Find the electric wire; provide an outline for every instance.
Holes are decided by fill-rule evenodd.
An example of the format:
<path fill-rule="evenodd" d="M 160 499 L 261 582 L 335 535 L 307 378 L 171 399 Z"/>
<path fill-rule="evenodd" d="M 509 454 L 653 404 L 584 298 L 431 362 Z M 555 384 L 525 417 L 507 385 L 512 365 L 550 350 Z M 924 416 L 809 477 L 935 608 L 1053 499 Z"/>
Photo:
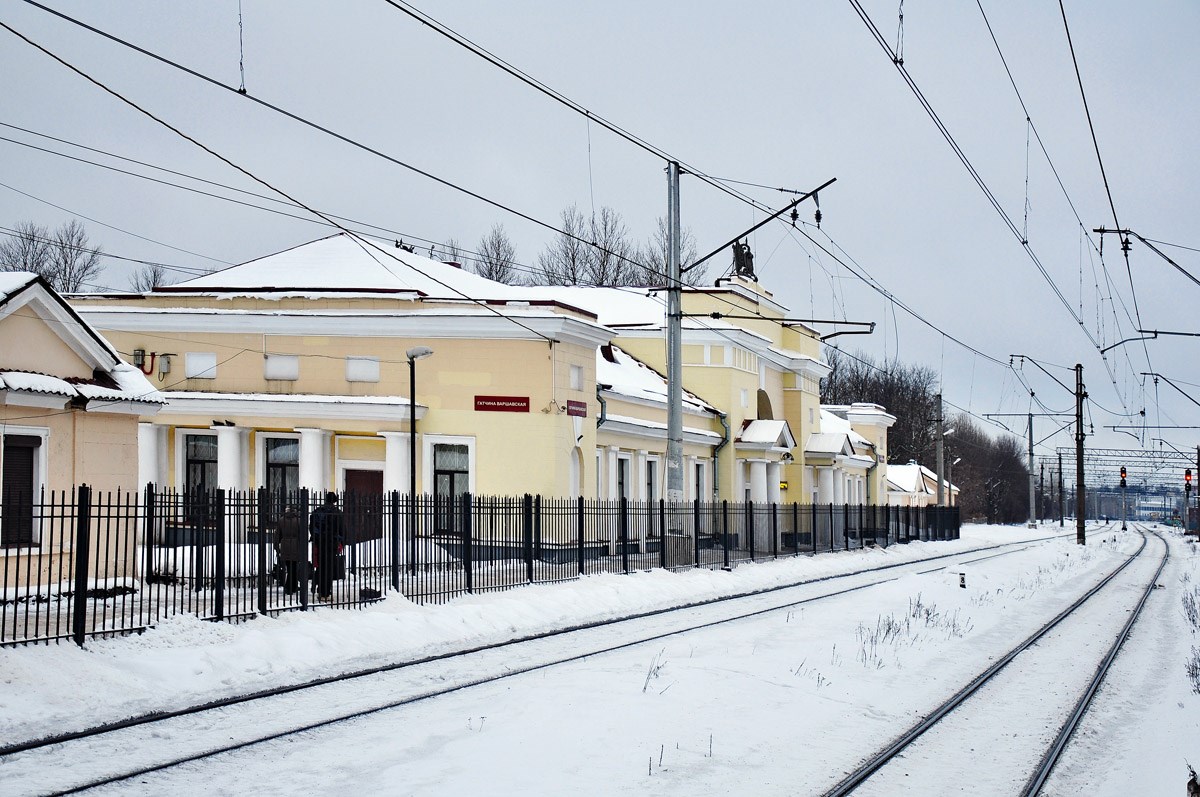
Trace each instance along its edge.
<path fill-rule="evenodd" d="M 269 183 L 146 109 L 41 45 L 33 41 L 1 20 L 0 26 L 86 80 L 127 105 L 251 179 L 326 221 L 332 225 L 337 226 L 361 247 L 372 258 L 378 260 L 370 250 L 373 248 L 439 284 L 451 291 L 540 338 L 553 344 L 553 339 L 497 310 L 485 301 L 474 299 L 450 285 L 418 269 L 387 250 L 366 245 L 365 241 L 318 211 L 306 205 L 279 188 Z"/>

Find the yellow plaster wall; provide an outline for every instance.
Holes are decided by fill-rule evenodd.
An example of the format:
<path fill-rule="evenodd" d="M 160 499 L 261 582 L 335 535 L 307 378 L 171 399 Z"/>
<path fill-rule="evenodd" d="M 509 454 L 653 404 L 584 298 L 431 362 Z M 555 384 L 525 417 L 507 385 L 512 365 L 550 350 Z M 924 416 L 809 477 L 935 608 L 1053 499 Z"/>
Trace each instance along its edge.
<path fill-rule="evenodd" d="M 92 378 L 92 368 L 73 351 L 49 325 L 26 306 L 0 320 L 0 369 L 30 371 L 62 377 Z"/>

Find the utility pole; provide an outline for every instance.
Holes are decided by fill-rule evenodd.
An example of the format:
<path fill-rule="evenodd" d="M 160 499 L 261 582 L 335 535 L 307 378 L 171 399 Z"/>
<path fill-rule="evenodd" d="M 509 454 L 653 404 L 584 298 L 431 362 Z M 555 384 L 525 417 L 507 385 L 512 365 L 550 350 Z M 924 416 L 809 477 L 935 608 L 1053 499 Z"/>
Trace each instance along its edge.
<path fill-rule="evenodd" d="M 1083 364 L 1076 364 L 1075 368 L 1076 378 L 1076 455 L 1077 459 L 1076 468 L 1076 520 L 1077 544 L 1086 545 L 1085 520 L 1086 511 L 1084 479 L 1084 450 L 1083 401 L 1086 396 L 1083 383 Z"/>
<path fill-rule="evenodd" d="M 1034 450 L 1033 425 L 1033 414 L 1029 412 L 1028 419 L 1028 495 L 1029 501 L 1028 524 L 1028 528 L 1036 528 L 1038 524 L 1036 519 L 1035 506 Z"/>
<path fill-rule="evenodd" d="M 1062 455 L 1060 451 L 1057 455 L 1058 461 L 1058 505 L 1059 523 L 1061 529 L 1064 524 L 1064 481 L 1062 461 Z"/>
<path fill-rule="evenodd" d="M 935 398 L 937 406 L 936 460 L 937 480 L 936 501 L 938 507 L 944 506 L 944 439 L 944 424 L 942 394 L 938 393 Z"/>
<path fill-rule="evenodd" d="M 1040 462 L 1040 472 L 1038 484 L 1037 516 L 1040 523 L 1044 521 L 1046 516 L 1045 507 L 1046 498 L 1045 491 L 1045 461 Z"/>
<path fill-rule="evenodd" d="M 668 289 L 667 306 L 668 434 L 666 458 L 666 499 L 674 504 L 684 501 L 684 478 L 683 467 L 681 327 L 682 319 L 681 295 L 682 291 L 679 164 L 671 160 L 668 164 L 668 212 L 667 216 L 668 250 L 667 265 Z M 720 475 L 714 473 L 714 482 Z"/>

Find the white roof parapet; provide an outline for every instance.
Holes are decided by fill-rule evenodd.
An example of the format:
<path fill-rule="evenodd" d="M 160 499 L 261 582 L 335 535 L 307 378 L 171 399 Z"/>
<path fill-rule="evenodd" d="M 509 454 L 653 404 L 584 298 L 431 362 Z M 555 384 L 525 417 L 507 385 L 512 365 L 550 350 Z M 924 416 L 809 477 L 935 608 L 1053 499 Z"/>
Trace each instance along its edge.
<path fill-rule="evenodd" d="M 166 413 L 204 416 L 219 415 L 233 415 L 275 417 L 329 418 L 363 420 L 407 420 L 410 414 L 408 398 L 399 396 L 364 396 L 312 394 L 229 393 L 201 391 L 170 391 L 163 394 L 167 400 Z M 418 403 L 415 410 L 418 421 L 425 416 L 427 407 Z"/>

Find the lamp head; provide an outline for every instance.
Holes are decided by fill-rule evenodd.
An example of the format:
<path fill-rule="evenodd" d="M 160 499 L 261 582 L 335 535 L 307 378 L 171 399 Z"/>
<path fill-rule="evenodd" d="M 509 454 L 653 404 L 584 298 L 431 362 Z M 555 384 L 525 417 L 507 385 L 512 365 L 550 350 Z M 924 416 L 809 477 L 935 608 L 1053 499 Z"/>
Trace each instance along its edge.
<path fill-rule="evenodd" d="M 406 355 L 408 360 L 413 361 L 432 355 L 434 353 L 432 349 L 424 346 L 418 346 L 407 350 Z"/>

